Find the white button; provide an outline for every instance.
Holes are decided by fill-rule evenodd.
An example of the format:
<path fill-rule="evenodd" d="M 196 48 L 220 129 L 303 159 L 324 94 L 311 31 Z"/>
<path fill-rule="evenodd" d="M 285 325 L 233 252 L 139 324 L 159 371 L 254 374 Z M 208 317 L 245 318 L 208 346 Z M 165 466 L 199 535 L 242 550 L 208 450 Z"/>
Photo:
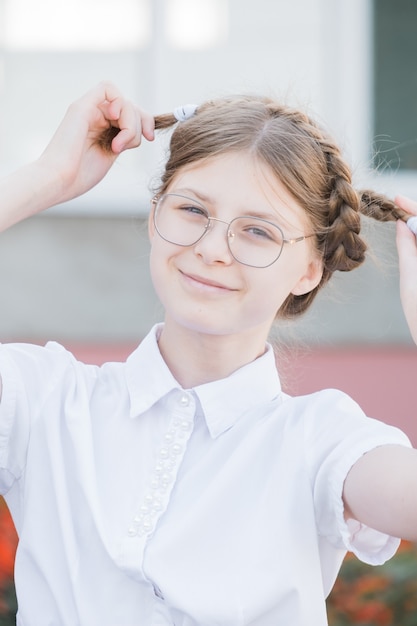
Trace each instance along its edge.
<path fill-rule="evenodd" d="M 161 484 L 165 486 L 167 486 L 172 480 L 173 479 L 171 475 L 167 472 L 161 476 Z"/>
<path fill-rule="evenodd" d="M 167 448 L 161 448 L 159 452 L 159 457 L 163 459 L 165 459 L 169 457 L 169 452 Z"/>
<path fill-rule="evenodd" d="M 176 443 L 174 444 L 173 444 L 171 448 L 171 453 L 174 455 L 178 455 L 182 453 L 183 447 L 181 444 Z"/>
<path fill-rule="evenodd" d="M 182 395 L 180 402 L 181 406 L 187 407 L 189 405 L 190 401 L 189 397 L 186 395 Z"/>

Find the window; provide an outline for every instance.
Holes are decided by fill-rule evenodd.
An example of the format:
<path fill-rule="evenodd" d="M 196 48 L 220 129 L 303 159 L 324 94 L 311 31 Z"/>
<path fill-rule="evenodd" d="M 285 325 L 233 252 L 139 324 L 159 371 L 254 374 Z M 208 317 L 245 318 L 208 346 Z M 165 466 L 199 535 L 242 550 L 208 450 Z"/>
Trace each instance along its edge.
<path fill-rule="evenodd" d="M 417 170 L 417 6 L 417 2 L 413 0 L 374 0 L 374 133 L 374 163 L 377 168 L 390 171 L 405 170 Z"/>

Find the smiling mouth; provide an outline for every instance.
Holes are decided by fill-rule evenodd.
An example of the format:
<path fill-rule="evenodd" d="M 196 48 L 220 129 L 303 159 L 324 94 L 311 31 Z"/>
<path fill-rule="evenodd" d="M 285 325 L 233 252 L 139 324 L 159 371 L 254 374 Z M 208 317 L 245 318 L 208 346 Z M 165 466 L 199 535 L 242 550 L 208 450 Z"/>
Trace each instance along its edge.
<path fill-rule="evenodd" d="M 236 290 L 216 281 L 209 279 L 196 275 L 186 273 L 180 270 L 180 273 L 189 283 L 207 290 L 220 291 L 227 292 L 236 291 Z"/>

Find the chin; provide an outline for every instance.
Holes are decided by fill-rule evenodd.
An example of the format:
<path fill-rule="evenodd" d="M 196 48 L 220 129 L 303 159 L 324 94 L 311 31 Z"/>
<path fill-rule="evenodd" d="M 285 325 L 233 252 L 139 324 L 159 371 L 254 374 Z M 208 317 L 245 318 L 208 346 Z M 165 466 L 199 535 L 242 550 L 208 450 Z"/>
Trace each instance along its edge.
<path fill-rule="evenodd" d="M 238 324 L 233 322 L 229 319 L 216 319 L 215 316 L 209 314 L 202 316 L 197 313 L 192 316 L 188 315 L 185 316 L 172 314 L 168 316 L 173 321 L 175 325 L 186 331 L 197 333 L 204 335 L 221 336 L 225 336 L 242 332 Z"/>

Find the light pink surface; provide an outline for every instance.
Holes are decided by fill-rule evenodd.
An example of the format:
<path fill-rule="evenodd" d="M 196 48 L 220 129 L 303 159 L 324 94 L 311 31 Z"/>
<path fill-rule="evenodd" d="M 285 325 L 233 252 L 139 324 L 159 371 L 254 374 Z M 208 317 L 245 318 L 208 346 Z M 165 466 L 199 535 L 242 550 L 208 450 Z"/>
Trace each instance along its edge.
<path fill-rule="evenodd" d="M 391 348 L 354 347 L 334 349 L 313 349 L 303 353 L 299 351 L 277 357 L 282 383 L 286 392 L 299 395 L 331 387 L 343 390 L 355 399 L 368 415 L 398 426 L 407 433 L 415 447 L 417 443 L 417 350 L 410 348 Z M 74 345 L 68 346 L 80 360 L 92 363 L 100 364 L 108 360 L 123 361 L 133 349 L 134 345 Z"/>

